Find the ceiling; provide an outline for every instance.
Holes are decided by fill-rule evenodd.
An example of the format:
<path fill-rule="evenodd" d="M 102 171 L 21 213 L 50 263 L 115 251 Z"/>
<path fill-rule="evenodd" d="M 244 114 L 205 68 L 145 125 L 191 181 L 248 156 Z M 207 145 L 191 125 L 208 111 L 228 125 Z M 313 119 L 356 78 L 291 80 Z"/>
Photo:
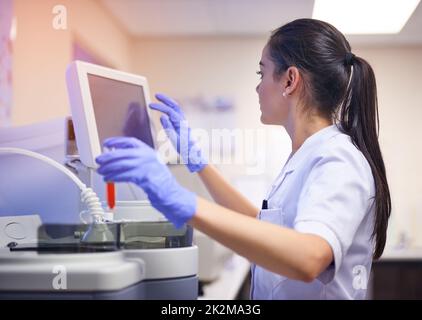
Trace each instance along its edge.
<path fill-rule="evenodd" d="M 117 19 L 124 28 L 134 37 L 213 36 L 233 36 L 264 37 L 268 36 L 270 31 L 281 25 L 297 18 L 312 17 L 313 0 L 166 0 L 101 0 L 105 6 Z M 354 44 L 373 45 L 422 45 L 422 1 L 408 22 L 399 34 L 391 35 L 349 35 L 348 39 Z"/>

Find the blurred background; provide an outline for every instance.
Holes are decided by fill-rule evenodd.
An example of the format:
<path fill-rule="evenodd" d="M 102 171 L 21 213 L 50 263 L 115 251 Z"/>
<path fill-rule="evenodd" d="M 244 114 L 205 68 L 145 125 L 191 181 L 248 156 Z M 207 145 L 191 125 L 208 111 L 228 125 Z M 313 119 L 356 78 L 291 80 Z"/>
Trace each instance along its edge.
<path fill-rule="evenodd" d="M 261 170 L 251 173 L 247 164 L 218 164 L 219 170 L 259 207 L 270 183 L 281 169 L 290 151 L 290 141 L 283 128 L 261 125 L 258 99 L 255 88 L 260 80 L 256 73 L 263 48 L 272 30 L 296 18 L 312 17 L 315 4 L 313 0 L 52 0 L 0 0 L 1 69 L 0 80 L 0 127 L 5 128 L 19 128 L 57 121 L 70 114 L 64 75 L 68 62 L 78 59 L 145 76 L 149 82 L 151 93 L 164 92 L 180 101 L 192 126 L 209 130 L 216 128 L 262 130 L 265 139 L 256 140 L 256 160 L 264 164 Z M 386 288 L 380 285 L 386 281 L 374 282 L 374 297 L 391 297 L 404 290 L 401 296 L 422 297 L 418 264 L 422 254 L 422 169 L 419 162 L 422 157 L 421 137 L 422 101 L 422 5 L 417 1 L 401 1 L 398 8 L 413 7 L 408 18 L 394 30 L 371 29 L 367 32 L 354 28 L 362 25 L 369 16 L 369 26 L 375 27 L 377 17 L 387 13 L 387 26 L 393 26 L 392 13 L 388 13 L 389 1 L 368 0 L 342 4 L 342 9 L 353 23 L 349 30 L 332 23 L 345 32 L 355 54 L 367 59 L 374 69 L 377 78 L 380 124 L 380 140 L 392 195 L 393 207 L 384 264 L 379 265 L 379 279 L 397 279 Z M 239 275 L 238 284 L 231 286 L 232 298 L 241 296 L 241 287 L 247 285 L 248 264 L 236 258 L 226 249 L 210 242 L 199 235 L 197 239 L 200 249 L 200 270 L 205 284 L 217 283 L 231 272 Z M 181 182 L 205 197 L 210 198 L 197 178 L 188 174 L 184 168 L 175 166 L 171 168 Z M 205 286 L 210 298 L 223 292 L 224 285 Z M 209 271 L 210 265 L 204 261 L 206 255 L 212 261 L 220 261 L 220 267 Z M 355 13 L 350 10 L 357 7 L 359 11 Z M 154 122 L 159 126 L 155 113 Z"/>

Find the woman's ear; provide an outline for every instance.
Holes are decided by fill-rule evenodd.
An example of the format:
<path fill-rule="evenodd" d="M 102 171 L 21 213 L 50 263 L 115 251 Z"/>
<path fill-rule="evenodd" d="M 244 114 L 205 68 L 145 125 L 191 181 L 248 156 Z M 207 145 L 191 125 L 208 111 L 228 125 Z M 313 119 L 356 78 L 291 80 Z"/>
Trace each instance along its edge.
<path fill-rule="evenodd" d="M 291 95 L 298 88 L 300 79 L 300 74 L 298 68 L 294 66 L 290 66 L 286 71 L 286 76 L 284 86 L 284 91 L 287 95 Z"/>

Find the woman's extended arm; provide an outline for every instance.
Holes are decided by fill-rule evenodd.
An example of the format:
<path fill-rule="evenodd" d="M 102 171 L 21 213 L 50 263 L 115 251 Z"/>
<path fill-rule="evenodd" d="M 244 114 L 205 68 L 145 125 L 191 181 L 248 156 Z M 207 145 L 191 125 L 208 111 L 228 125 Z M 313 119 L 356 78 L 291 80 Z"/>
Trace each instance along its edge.
<path fill-rule="evenodd" d="M 232 210 L 252 217 L 256 217 L 260 210 L 257 208 L 246 198 L 229 183 L 218 171 L 213 165 L 209 164 L 203 168 L 203 170 L 198 173 L 202 181 L 213 198 L 220 205 Z"/>
<path fill-rule="evenodd" d="M 326 269 L 333 260 L 333 253 L 329 244 L 321 237 L 314 235 L 301 233 L 291 229 L 255 219 L 227 209 L 198 197 L 197 201 L 197 211 L 189 223 L 194 227 L 210 236 L 251 261 L 271 271 L 293 279 L 308 282 L 313 281 L 320 273 Z"/>

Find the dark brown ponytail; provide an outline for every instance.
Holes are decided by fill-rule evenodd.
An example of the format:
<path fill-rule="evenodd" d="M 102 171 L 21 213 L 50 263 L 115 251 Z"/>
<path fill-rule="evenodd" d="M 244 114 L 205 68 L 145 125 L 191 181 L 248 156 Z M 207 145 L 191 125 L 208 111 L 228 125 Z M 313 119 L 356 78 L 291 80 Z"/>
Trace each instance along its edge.
<path fill-rule="evenodd" d="M 370 65 L 363 59 L 352 54 L 350 45 L 344 36 L 330 24 L 314 19 L 298 19 L 283 26 L 273 32 L 268 43 L 270 55 L 276 66 L 275 76 L 279 76 L 290 66 L 295 66 L 302 72 L 306 91 L 305 104 L 317 105 L 320 114 L 336 119 L 344 133 L 348 134 L 357 148 L 363 153 L 371 168 L 375 184 L 375 195 L 374 199 L 375 211 L 374 227 L 372 236 L 375 240 L 374 258 L 378 259 L 382 254 L 385 246 L 388 221 L 391 211 L 391 201 L 385 167 L 378 140 L 379 121 L 378 117 L 377 94 L 375 75 Z"/>
<path fill-rule="evenodd" d="M 376 216 L 375 214 L 374 230 L 372 236 L 375 237 L 376 243 L 374 258 L 377 259 L 382 255 L 385 245 L 388 222 L 391 210 L 391 202 L 385 167 L 378 140 L 379 125 L 376 82 L 374 73 L 368 62 L 359 57 L 354 57 L 349 66 L 351 75 L 351 81 L 340 109 L 340 113 L 339 117 L 341 126 L 346 133 L 351 136 L 353 142 L 362 152 L 369 163 L 374 177 L 376 191 L 375 196 Z"/>

